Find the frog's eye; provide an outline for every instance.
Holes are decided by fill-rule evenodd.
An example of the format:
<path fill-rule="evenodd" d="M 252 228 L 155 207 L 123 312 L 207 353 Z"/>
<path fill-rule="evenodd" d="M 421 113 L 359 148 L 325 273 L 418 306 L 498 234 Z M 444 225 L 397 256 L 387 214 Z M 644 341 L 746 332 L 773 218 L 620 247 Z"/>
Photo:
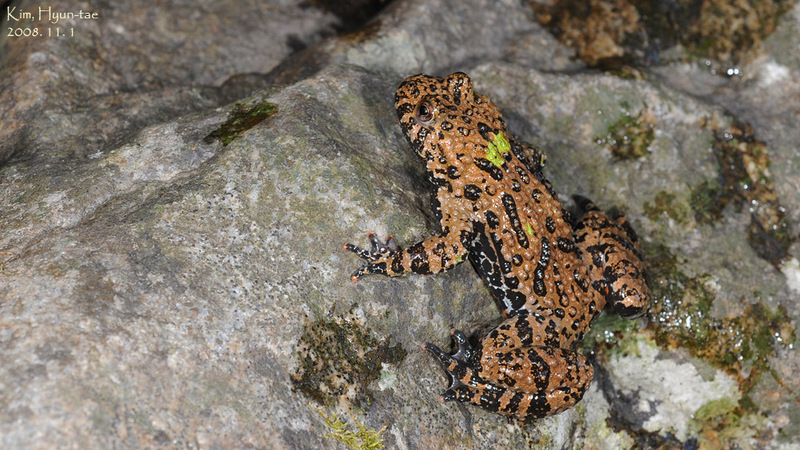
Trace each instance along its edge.
<path fill-rule="evenodd" d="M 415 116 L 418 122 L 427 125 L 433 120 L 435 112 L 435 108 L 431 102 L 426 99 L 418 104 L 415 112 Z"/>

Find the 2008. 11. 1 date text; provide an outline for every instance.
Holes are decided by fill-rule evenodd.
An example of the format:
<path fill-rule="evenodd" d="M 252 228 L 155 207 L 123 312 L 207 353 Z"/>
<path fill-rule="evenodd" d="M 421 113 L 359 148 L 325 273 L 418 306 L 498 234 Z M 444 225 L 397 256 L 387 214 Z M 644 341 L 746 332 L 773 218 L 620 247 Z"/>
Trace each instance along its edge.
<path fill-rule="evenodd" d="M 43 29 L 35 27 L 8 27 L 8 32 L 7 37 L 56 37 L 54 38 L 63 37 L 74 37 L 74 28 L 47 27 Z"/>

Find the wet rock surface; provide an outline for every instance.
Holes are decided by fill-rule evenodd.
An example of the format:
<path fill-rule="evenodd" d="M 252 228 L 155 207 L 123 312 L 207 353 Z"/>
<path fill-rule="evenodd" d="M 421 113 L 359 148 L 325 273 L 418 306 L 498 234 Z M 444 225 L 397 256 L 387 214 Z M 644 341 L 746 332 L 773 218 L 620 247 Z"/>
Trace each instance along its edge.
<path fill-rule="evenodd" d="M 72 38 L 3 37 L 0 74 L 0 438 L 2 448 L 63 445 L 83 448 L 160 446 L 285 448 L 333 448 L 380 442 L 389 447 L 628 447 L 646 445 L 777 447 L 800 445 L 800 357 L 795 346 L 800 290 L 800 245 L 796 242 L 800 212 L 800 48 L 800 6 L 790 7 L 735 76 L 712 75 L 703 60 L 681 59 L 657 67 L 608 72 L 590 69 L 544 28 L 528 1 L 394 1 L 359 31 L 333 37 L 334 16 L 299 2 L 158 4 L 140 8 L 78 2 L 58 6 L 59 11 L 96 10 L 97 20 L 64 19 L 60 29 L 75 28 Z M 546 174 L 564 200 L 578 192 L 604 207 L 623 209 L 645 244 L 656 303 L 647 318 L 632 322 L 601 315 L 584 347 L 599 368 L 596 381 L 577 408 L 530 424 L 517 424 L 472 407 L 436 401 L 446 377 L 418 344 L 428 341 L 447 348 L 451 326 L 478 335 L 501 319 L 484 285 L 467 263 L 435 277 L 349 279 L 361 261 L 340 249 L 343 242 L 366 242 L 366 233 L 393 234 L 405 246 L 437 232 L 424 168 L 402 137 L 393 108 L 394 89 L 404 77 L 420 72 L 442 75 L 458 70 L 470 73 L 477 89 L 499 105 L 514 135 L 547 151 Z M 38 2 L 18 2 L 15 12 L 38 11 Z"/>

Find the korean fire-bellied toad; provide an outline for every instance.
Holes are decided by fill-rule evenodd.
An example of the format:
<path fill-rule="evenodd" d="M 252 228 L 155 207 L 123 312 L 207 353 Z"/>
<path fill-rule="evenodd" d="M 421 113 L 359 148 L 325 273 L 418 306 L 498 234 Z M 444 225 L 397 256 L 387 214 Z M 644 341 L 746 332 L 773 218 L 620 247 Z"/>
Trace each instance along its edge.
<path fill-rule="evenodd" d="M 453 356 L 428 343 L 423 346 L 437 357 L 451 378 L 451 385 L 440 398 L 468 402 L 505 415 L 526 419 L 559 413 L 579 402 L 594 376 L 592 365 L 572 348 L 583 338 L 593 320 L 608 302 L 622 317 L 637 317 L 648 309 L 651 294 L 645 282 L 642 259 L 635 234 L 622 216 L 613 220 L 584 197 L 573 197 L 583 214 L 573 224 L 542 171 L 544 159 L 540 150 L 511 138 L 495 104 L 473 91 L 471 79 L 464 73 L 455 73 L 445 78 L 418 75 L 405 79 L 396 91 L 395 104 L 402 128 L 414 150 L 425 162 L 436 191 L 434 206 L 441 221 L 441 233 L 401 250 L 391 235 L 385 243 L 370 234 L 371 252 L 348 243 L 343 246 L 368 262 L 353 275 L 353 280 L 370 273 L 398 276 L 410 273 L 434 274 L 457 265 L 467 256 L 486 283 L 506 318 L 473 348 L 460 330 L 451 332 L 459 348 Z"/>

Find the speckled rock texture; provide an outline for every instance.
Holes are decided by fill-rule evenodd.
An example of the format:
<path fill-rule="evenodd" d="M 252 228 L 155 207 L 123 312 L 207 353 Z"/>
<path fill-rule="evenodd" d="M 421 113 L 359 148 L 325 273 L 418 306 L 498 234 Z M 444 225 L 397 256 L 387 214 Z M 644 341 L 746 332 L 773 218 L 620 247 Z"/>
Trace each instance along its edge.
<path fill-rule="evenodd" d="M 701 62 L 689 59 L 635 71 L 635 76 L 589 69 L 539 24 L 529 3 L 515 0 L 395 0 L 361 31 L 332 37 L 334 17 L 302 2 L 175 2 L 136 7 L 87 2 L 59 3 L 59 11 L 98 11 L 98 20 L 63 19 L 62 29 L 74 27 L 73 38 L 3 37 L 0 64 L 0 439 L 1 448 L 352 448 L 380 441 L 388 448 L 579 448 L 690 447 L 791 448 L 800 445 L 800 361 L 794 331 L 800 318 L 800 224 L 800 5 L 791 7 L 757 54 L 731 78 L 710 74 Z M 447 380 L 434 360 L 418 347 L 424 341 L 448 348 L 452 326 L 477 335 L 502 320 L 485 287 L 468 263 L 435 277 L 349 279 L 362 262 L 341 248 L 343 242 L 366 244 L 366 233 L 392 234 L 405 246 L 437 232 L 425 169 L 402 136 L 393 107 L 394 89 L 404 77 L 421 72 L 442 75 L 459 70 L 471 74 L 477 90 L 497 103 L 515 136 L 541 146 L 548 155 L 546 174 L 564 200 L 575 192 L 624 211 L 645 244 L 656 301 L 652 313 L 632 323 L 601 315 L 582 349 L 595 363 L 597 378 L 581 403 L 562 414 L 522 425 L 470 406 L 437 402 Z M 39 10 L 38 2 L 18 2 L 15 12 Z"/>
<path fill-rule="evenodd" d="M 119 146 L 144 127 L 235 99 L 237 88 L 249 80 L 248 74 L 272 70 L 297 47 L 313 43 L 332 32 L 333 17 L 319 10 L 304 7 L 296 0 L 264 2 L 174 1 L 166 3 L 142 4 L 70 1 L 53 5 L 38 1 L 15 1 L 3 13 L 5 31 L 2 35 L 2 65 L 0 69 L 0 98 L 3 126 L 0 130 L 0 163 L 15 155 L 24 158 L 51 156 L 54 160 L 84 158 L 90 153 Z M 74 19 L 63 18 L 67 14 L 76 14 Z"/>

